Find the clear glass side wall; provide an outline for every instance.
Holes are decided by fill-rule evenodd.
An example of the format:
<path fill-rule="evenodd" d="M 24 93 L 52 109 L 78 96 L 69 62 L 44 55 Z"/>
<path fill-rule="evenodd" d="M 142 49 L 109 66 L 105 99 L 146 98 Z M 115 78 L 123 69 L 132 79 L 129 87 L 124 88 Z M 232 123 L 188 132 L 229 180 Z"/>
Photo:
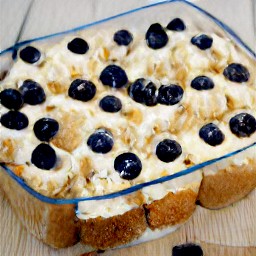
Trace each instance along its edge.
<path fill-rule="evenodd" d="M 133 24 L 140 24 L 143 26 L 148 27 L 151 23 L 156 21 L 161 22 L 163 14 L 168 15 L 171 10 L 177 15 L 181 17 L 186 16 L 187 19 L 198 20 L 196 25 L 205 30 L 221 31 L 216 23 L 229 33 L 232 37 L 241 47 L 245 49 L 252 55 L 254 54 L 247 45 L 242 42 L 234 32 L 227 27 L 221 22 L 217 20 L 212 21 L 210 16 L 208 22 L 201 22 L 208 14 L 203 12 L 192 5 L 188 3 L 184 3 L 178 0 L 176 1 L 170 1 L 170 3 L 162 3 L 153 7 L 134 11 L 131 11 L 128 15 L 120 16 L 116 19 L 109 19 L 103 22 L 92 24 L 94 26 L 115 26 L 118 28 L 122 24 L 126 24 L 129 22 Z M 24 181 L 18 177 L 10 170 L 4 166 L 3 167 L 6 172 L 27 191 L 34 196 L 42 201 L 53 204 L 69 204 L 76 203 L 80 201 L 91 200 L 97 200 L 111 198 L 128 194 L 148 186 L 170 181 L 184 175 L 194 172 L 207 166 L 225 161 L 225 160 L 233 157 L 238 154 L 252 148 L 255 150 L 255 143 L 245 148 L 228 154 L 217 159 L 215 159 L 205 162 L 169 176 L 163 177 L 153 181 L 137 185 L 128 189 L 112 194 L 96 197 L 89 198 L 65 199 L 52 199 L 39 194 L 26 185 Z M 1 60 L 1 71 L 8 69 L 12 61 L 12 51 L 8 51 L 0 56 Z M 29 27 L 33 19 L 33 5 L 27 21 L 23 33 L 20 37 L 21 40 L 31 38 L 29 35 Z M 37 43 L 47 43 L 52 41 L 59 40 L 59 37 L 51 37 L 51 36 L 42 41 L 39 40 Z M 252 7 L 252 2 L 248 0 L 248 4 L 245 8 L 249 6 Z M 246 41 L 251 42 L 251 39 L 247 37 Z M 198 2 L 203 6 L 202 2 Z M 161 13 L 161 17 L 159 17 L 159 13 Z M 233 23 L 232 27 L 236 27 Z M 26 44 L 22 43 L 19 46 Z M 84 26 L 78 29 L 86 27 Z M 213 15 L 214 11 L 212 11 Z"/>

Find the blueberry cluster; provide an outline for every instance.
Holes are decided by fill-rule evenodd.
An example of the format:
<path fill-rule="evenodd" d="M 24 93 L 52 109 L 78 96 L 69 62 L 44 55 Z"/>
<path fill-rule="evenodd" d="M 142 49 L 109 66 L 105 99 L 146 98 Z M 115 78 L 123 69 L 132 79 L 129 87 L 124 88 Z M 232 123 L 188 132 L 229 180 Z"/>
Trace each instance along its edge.
<path fill-rule="evenodd" d="M 21 50 L 19 54 L 20 58 L 25 62 L 29 64 L 33 64 L 39 61 L 41 57 L 41 52 L 36 48 L 32 46 L 27 46 Z M 72 53 L 79 54 L 79 55 L 84 54 L 89 50 L 89 46 L 87 42 L 84 39 L 80 38 L 75 38 L 67 44 L 67 46 L 68 50 L 72 52 Z"/>
<path fill-rule="evenodd" d="M 239 113 L 230 119 L 229 124 L 230 129 L 233 134 L 240 138 L 249 137 L 256 131 L 256 119 L 251 115 L 247 113 Z M 199 132 L 199 137 L 203 140 L 208 144 L 212 146 L 216 146 L 222 144 L 225 138 L 225 136 L 222 131 L 218 128 L 218 126 L 212 123 L 208 123 L 201 128 Z"/>
<path fill-rule="evenodd" d="M 38 83 L 32 80 L 25 80 L 19 90 L 9 88 L 2 91 L 0 95 L 1 104 L 11 110 L 1 116 L 1 124 L 5 127 L 9 129 L 21 130 L 27 127 L 29 123 L 29 121 L 26 115 L 18 111 L 25 103 L 31 105 L 37 105 L 42 103 L 45 101 L 46 97 L 44 90 Z M 42 143 L 35 148 L 32 154 L 31 161 L 34 165 L 41 169 L 49 170 L 55 165 L 56 159 L 56 155 L 54 150 L 47 144 Z M 53 119 L 47 118 L 43 118 L 34 123 L 34 134 L 40 141 L 47 142 L 57 134 L 59 127 L 58 122 Z"/>
<path fill-rule="evenodd" d="M 159 23 L 153 23 L 148 29 L 145 36 L 146 44 L 147 42 L 148 47 L 155 50 L 163 48 L 168 43 L 169 39 L 167 34 L 165 30 Z M 183 31 L 187 28 L 186 27 L 183 21 L 179 18 L 176 18 L 171 21 L 168 24 L 166 28 L 168 30 L 176 31 L 177 32 Z"/>
<path fill-rule="evenodd" d="M 32 80 L 25 80 L 19 90 L 13 89 L 5 89 L 0 94 L 1 104 L 10 110 L 0 118 L 0 122 L 5 127 L 11 129 L 20 130 L 26 128 L 29 123 L 27 116 L 19 111 L 25 103 L 31 105 L 37 105 L 43 103 L 46 98 L 44 90 L 38 83 Z M 169 106 L 177 104 L 182 100 L 184 92 L 181 86 L 176 84 L 162 85 L 157 89 L 156 85 L 151 81 L 144 78 L 139 78 L 128 86 L 128 95 L 136 102 L 149 106 L 153 106 L 160 104 Z M 35 122 L 33 129 L 35 136 L 42 142 L 32 152 L 31 162 L 40 169 L 49 170 L 55 166 L 57 159 L 55 151 L 48 143 L 59 132 L 59 125 L 57 121 L 51 118 L 44 117 Z M 148 47 L 154 50 L 160 49 L 164 47 L 168 44 L 169 39 L 166 31 L 169 30 L 176 32 L 181 32 L 185 30 L 186 26 L 182 19 L 176 18 L 169 22 L 165 29 L 161 24 L 157 23 L 150 25 L 145 35 L 145 41 Z M 138 156 L 131 152 L 126 152 L 117 156 L 114 161 L 114 168 L 119 174 L 122 179 L 132 180 L 139 176 L 142 170 L 142 163 Z M 114 146 L 114 136 L 110 131 L 104 128 L 99 128 L 87 138 L 87 145 L 94 153 L 101 154 L 106 154 L 110 152 Z M 103 69 L 99 77 L 99 79 L 103 85 L 118 89 L 127 87 L 129 81 L 125 70 L 121 67 L 114 64 L 110 64 Z M 230 119 L 229 124 L 231 132 L 238 137 L 250 137 L 256 130 L 256 119 L 251 115 L 247 113 L 240 113 Z M 97 89 L 93 82 L 82 79 L 76 79 L 71 84 L 68 91 L 68 96 L 77 101 L 87 102 L 91 100 L 95 97 Z M 163 162 L 167 163 L 175 161 L 182 153 L 182 147 L 177 141 L 169 139 L 164 139 L 156 145 L 155 153 L 158 159 Z M 199 137 L 206 143 L 211 146 L 217 146 L 223 143 L 225 136 L 218 126 L 212 123 L 209 123 L 200 128 Z M 250 74 L 246 67 L 238 63 L 231 63 L 224 69 L 223 74 L 225 78 L 233 82 L 240 83 L 246 82 L 250 79 Z M 100 100 L 99 107 L 104 111 L 110 113 L 118 113 L 122 108 L 122 101 L 113 95 L 107 95 Z M 20 51 L 19 55 L 22 60 L 29 64 L 33 64 L 39 61 L 41 57 L 41 52 L 33 46 L 27 46 Z M 82 55 L 87 53 L 89 49 L 88 43 L 84 39 L 76 37 L 67 44 L 67 49 L 71 52 L 78 55 Z M 204 90 L 210 90 L 214 88 L 214 81 L 209 77 L 201 75 L 194 78 L 190 84 L 192 88 L 199 91 Z M 200 34 L 192 37 L 190 41 L 192 45 L 203 51 L 211 48 L 214 40 L 209 36 L 205 34 Z M 133 34 L 125 29 L 114 32 L 113 41 L 119 46 L 129 46 L 133 40 Z M 181 248 L 184 252 L 188 247 L 177 248 L 173 252 L 177 253 Z M 197 250 L 200 255 L 200 248 L 193 246 L 193 250 Z"/>
<path fill-rule="evenodd" d="M 115 170 L 119 173 L 121 178 L 129 180 L 136 179 L 134 178 L 138 177 L 142 169 L 142 164 L 140 160 L 134 153 L 129 152 L 118 155 L 115 159 L 114 162 L 114 166 Z M 114 142 L 112 133 L 108 130 L 104 128 L 100 128 L 90 135 L 87 141 L 87 144 L 93 152 L 98 153 L 105 154 L 111 151 L 114 145 Z"/>
<path fill-rule="evenodd" d="M 78 100 L 84 102 L 91 101 L 89 100 L 93 99 L 96 93 L 96 87 L 91 81 L 79 79 L 75 79 L 71 84 L 68 91 L 68 95 L 73 99 Z M 112 95 L 107 95 L 100 100 L 99 105 L 102 110 L 106 112 L 113 113 L 119 112 L 121 110 L 122 106 L 121 100 Z M 116 69 L 112 69 L 115 71 L 108 73 L 110 72 L 106 71 L 107 68 L 103 69 L 104 73 L 102 75 L 104 81 L 105 76 L 112 76 L 116 78 L 116 83 L 118 81 L 120 81 L 119 76 L 120 75 L 117 69 L 120 67 L 116 66 L 118 68 Z M 117 70 L 117 73 L 114 72 Z"/>
<path fill-rule="evenodd" d="M 139 176 L 142 169 L 142 165 L 141 161 L 137 155 L 131 152 L 127 152 L 119 155 L 115 158 L 114 163 L 114 169 L 119 173 L 121 178 L 125 179 L 130 180 L 134 179 Z M 112 133 L 108 130 L 104 128 L 100 128 L 90 135 L 87 141 L 87 145 L 92 151 L 96 153 L 105 154 L 111 151 L 114 145 L 114 141 Z M 181 155 L 182 149 L 178 142 L 173 140 L 165 139 L 158 144 L 156 148 L 156 155 L 158 159 L 164 162 L 168 163 L 173 161 Z"/>
<path fill-rule="evenodd" d="M 158 23 L 153 23 L 148 29 L 145 36 L 146 42 L 149 48 L 156 50 L 162 48 L 168 43 L 169 39 L 167 34 L 164 28 Z M 213 39 L 209 36 L 204 34 L 200 34 L 195 36 L 191 38 L 191 43 L 197 47 L 201 50 L 206 50 L 212 47 Z M 169 23 L 165 29 L 170 30 L 178 32 L 184 31 L 186 28 L 186 26 L 183 21 L 179 18 L 176 18 L 169 22 Z"/>
<path fill-rule="evenodd" d="M 45 93 L 42 87 L 36 82 L 32 80 L 25 80 L 19 90 L 9 88 L 4 90 L 0 94 L 0 98 L 1 104 L 10 110 L 10 111 L 2 115 L 0 120 L 2 125 L 7 128 L 12 129 L 19 130 L 23 129 L 27 127 L 29 123 L 27 116 L 19 111 L 25 103 L 31 105 L 35 105 L 40 104 L 44 102 L 46 98 Z"/>
<path fill-rule="evenodd" d="M 52 169 L 55 165 L 57 159 L 55 151 L 49 144 L 45 144 L 47 143 L 56 135 L 59 129 L 59 125 L 57 121 L 55 119 L 49 118 L 41 118 L 35 122 L 33 129 L 35 135 L 39 140 L 43 142 L 44 143 L 39 144 L 33 151 L 32 153 L 31 162 L 37 167 L 41 169 L 48 170 Z"/>
<path fill-rule="evenodd" d="M 43 142 L 44 143 L 39 144 L 33 151 L 32 153 L 31 162 L 37 167 L 41 169 L 48 170 L 52 169 L 55 166 L 57 159 L 55 151 L 48 143 L 55 136 L 59 130 L 59 126 L 58 122 L 54 119 L 50 118 L 41 118 L 35 122 L 33 129 L 35 135 L 39 140 Z"/>
<path fill-rule="evenodd" d="M 148 106 L 154 106 L 158 103 L 165 105 L 174 105 L 181 101 L 184 92 L 182 88 L 178 85 L 171 84 L 169 85 L 162 85 L 158 90 L 153 82 L 145 80 L 144 78 L 139 78 L 141 79 L 138 79 L 128 87 L 128 93 L 131 98 L 136 102 L 144 104 Z"/>

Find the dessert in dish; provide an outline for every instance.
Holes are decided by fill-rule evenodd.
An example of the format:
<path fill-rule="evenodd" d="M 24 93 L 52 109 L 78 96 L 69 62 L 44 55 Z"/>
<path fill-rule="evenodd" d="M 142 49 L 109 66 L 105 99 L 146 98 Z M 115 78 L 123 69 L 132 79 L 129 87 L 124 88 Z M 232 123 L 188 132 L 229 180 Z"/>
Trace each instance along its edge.
<path fill-rule="evenodd" d="M 80 31 L 73 35 L 67 35 L 62 41 L 52 44 L 31 44 L 20 48 L 17 59 L 1 84 L 1 95 L 0 160 L 34 190 L 45 196 L 58 199 L 91 198 L 76 205 L 54 205 L 48 214 L 33 221 L 45 224 L 47 228 L 45 232 L 32 230 L 43 241 L 55 247 L 65 247 L 79 241 L 93 249 L 105 249 L 130 244 L 134 244 L 172 232 L 189 218 L 194 211 L 197 199 L 206 207 L 219 208 L 234 202 L 244 196 L 256 186 L 256 149 L 252 147 L 236 156 L 175 179 L 149 186 L 125 195 L 109 199 L 97 200 L 91 197 L 107 195 L 177 173 L 190 167 L 227 154 L 253 144 L 256 140 L 256 87 L 255 60 L 244 52 L 231 40 L 224 35 L 191 28 L 185 19 L 174 18 L 164 24 L 153 23 L 144 30 L 128 26 L 117 29 L 103 28 Z M 2 187 L 8 195 L 13 184 L 8 182 Z M 17 201 L 15 197 L 10 199 L 12 204 Z"/>

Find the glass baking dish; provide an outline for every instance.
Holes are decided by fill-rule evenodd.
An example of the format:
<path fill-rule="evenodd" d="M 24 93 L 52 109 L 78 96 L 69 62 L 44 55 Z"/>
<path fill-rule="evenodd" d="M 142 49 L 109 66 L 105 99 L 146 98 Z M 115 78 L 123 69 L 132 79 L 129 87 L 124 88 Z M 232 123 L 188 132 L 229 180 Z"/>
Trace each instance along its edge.
<path fill-rule="evenodd" d="M 216 169 L 221 170 L 226 167 L 229 161 L 242 161 L 248 153 L 252 159 L 256 161 L 256 141 L 241 148 L 235 148 L 232 152 L 228 152 L 224 155 L 190 167 L 175 173 L 147 182 L 135 185 L 127 189 L 100 196 L 81 198 L 66 199 L 46 197 L 33 190 L 17 175 L 3 164 L 1 164 L 0 181 L 1 187 L 21 221 L 27 228 L 31 232 L 41 240 L 50 245 L 58 248 L 70 246 L 78 242 L 80 238 L 79 234 L 85 237 L 83 229 L 81 234 L 81 226 L 84 221 L 83 216 L 83 212 L 92 205 L 94 208 L 95 202 L 100 205 L 115 203 L 122 199 L 140 192 L 147 194 L 149 190 L 159 190 L 160 185 L 171 187 L 182 180 L 196 180 L 202 176 Z M 17 55 L 17 51 L 26 45 L 33 44 L 34 46 L 39 45 L 51 44 L 57 42 L 67 35 L 78 33 L 83 30 L 95 30 L 97 27 L 109 29 L 107 28 L 118 29 L 123 26 L 136 26 L 138 23 L 140 27 L 144 32 L 154 21 L 165 25 L 171 18 L 179 17 L 183 19 L 193 27 L 203 31 L 212 32 L 227 37 L 232 40 L 238 45 L 239 49 L 243 51 L 254 60 L 256 59 L 256 54 L 227 26 L 215 18 L 210 14 L 190 2 L 179 0 L 166 1 L 130 11 L 119 15 L 79 27 L 71 30 L 17 43 L 13 46 L 1 52 L 0 53 L 1 64 L 0 73 L 3 74 L 10 68 Z M 96 249 L 103 249 L 120 246 L 127 244 L 135 244 L 157 238 L 172 232 L 175 228 L 179 226 L 180 222 L 173 222 L 171 227 L 164 230 L 157 228 L 153 234 L 147 225 L 146 230 L 137 235 L 136 239 L 130 241 L 129 239 L 120 244 L 116 241 L 106 246 L 101 246 L 101 244 L 96 244 L 85 243 L 89 251 Z M 246 190 L 247 193 L 255 186 L 254 183 Z M 138 208 L 148 209 L 145 206 L 139 204 Z M 131 229 L 131 226 L 126 226 L 122 228 Z"/>

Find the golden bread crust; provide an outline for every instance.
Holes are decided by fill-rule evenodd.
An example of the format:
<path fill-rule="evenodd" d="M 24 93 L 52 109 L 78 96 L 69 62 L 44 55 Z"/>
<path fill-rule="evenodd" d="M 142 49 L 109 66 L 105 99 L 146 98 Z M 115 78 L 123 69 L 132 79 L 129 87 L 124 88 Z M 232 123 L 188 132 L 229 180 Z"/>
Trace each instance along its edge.
<path fill-rule="evenodd" d="M 0 186 L 4 192 L 16 215 L 27 229 L 30 232 L 40 240 L 49 245 L 56 248 L 62 248 L 74 245 L 79 241 L 78 232 L 79 231 L 75 217 L 75 205 L 55 205 L 42 202 L 30 194 L 16 183 L 12 178 L 1 169 L 0 172 Z"/>
<path fill-rule="evenodd" d="M 141 236 L 146 229 L 147 225 L 145 216 L 143 208 L 139 208 L 133 209 L 121 215 L 114 216 L 109 218 L 104 218 L 98 217 L 94 219 L 89 219 L 84 221 L 80 221 L 81 228 L 81 232 L 80 237 L 82 243 L 86 244 L 98 249 L 105 249 L 114 247 L 126 244 Z"/>
<path fill-rule="evenodd" d="M 256 187 L 256 160 L 255 160 L 241 166 L 230 166 L 223 170 L 218 171 L 215 175 L 204 175 L 200 188 L 199 192 L 198 199 L 201 205 L 206 208 L 212 209 L 216 209 L 224 207 L 236 202 L 247 195 L 251 191 Z"/>
<path fill-rule="evenodd" d="M 55 205 L 42 202 L 28 193 L 22 188 L 7 174 L 1 170 L 0 175 L 1 187 L 18 217 L 27 229 L 40 240 L 49 245 L 55 248 L 62 248 L 74 245 L 79 241 L 92 250 L 99 249 L 106 249 L 126 244 L 138 238 L 145 232 L 148 227 L 152 229 L 166 227 L 164 226 L 179 224 L 185 222 L 193 212 L 195 208 L 196 193 L 189 189 L 175 193 L 169 193 L 163 199 L 155 201 L 151 204 L 142 206 L 131 210 L 123 214 L 107 218 L 97 217 L 99 218 L 84 220 L 78 220 L 75 214 L 75 205 Z"/>
<path fill-rule="evenodd" d="M 22 222 L 25 227 L 39 239 L 51 246 L 57 248 L 67 247 L 76 244 L 80 240 L 85 246 L 91 250 L 100 249 L 106 249 L 130 243 L 140 237 L 148 227 L 153 230 L 184 223 L 192 214 L 195 209 L 197 197 L 204 207 L 215 209 L 226 206 L 242 198 L 256 186 L 256 176 L 255 161 L 251 161 L 250 165 L 244 165 L 239 168 L 236 166 L 231 166 L 225 170 L 221 170 L 214 175 L 205 176 L 200 187 L 199 195 L 191 189 L 182 190 L 175 193 L 169 193 L 163 198 L 142 207 L 133 209 L 123 214 L 107 218 L 97 217 L 99 218 L 84 220 L 78 220 L 75 214 L 75 205 L 54 205 L 42 202 L 28 193 L 22 188 L 7 174 L 3 171 L 0 172 L 0 182 L 2 188 L 18 217 Z"/>
<path fill-rule="evenodd" d="M 166 226 L 170 226 L 182 223 L 186 221 L 191 216 L 194 211 L 196 207 L 196 203 L 197 193 L 190 189 L 186 189 L 188 190 L 183 190 L 176 193 L 168 193 L 163 199 L 157 200 L 150 204 L 144 206 L 146 212 L 147 220 L 149 226 L 152 230 L 160 228 L 164 228 Z"/>
<path fill-rule="evenodd" d="M 169 193 L 163 198 L 152 203 L 139 208 L 133 209 L 121 215 L 114 216 L 109 218 L 103 218 L 99 217 L 94 219 L 89 219 L 84 221 L 80 221 L 81 227 L 81 235 L 80 233 L 81 242 L 99 249 L 106 249 L 126 244 L 140 237 L 148 227 L 153 230 L 156 229 L 160 229 L 165 227 L 183 223 L 191 216 L 196 207 L 195 203 L 198 194 L 189 189 L 174 193 Z"/>

